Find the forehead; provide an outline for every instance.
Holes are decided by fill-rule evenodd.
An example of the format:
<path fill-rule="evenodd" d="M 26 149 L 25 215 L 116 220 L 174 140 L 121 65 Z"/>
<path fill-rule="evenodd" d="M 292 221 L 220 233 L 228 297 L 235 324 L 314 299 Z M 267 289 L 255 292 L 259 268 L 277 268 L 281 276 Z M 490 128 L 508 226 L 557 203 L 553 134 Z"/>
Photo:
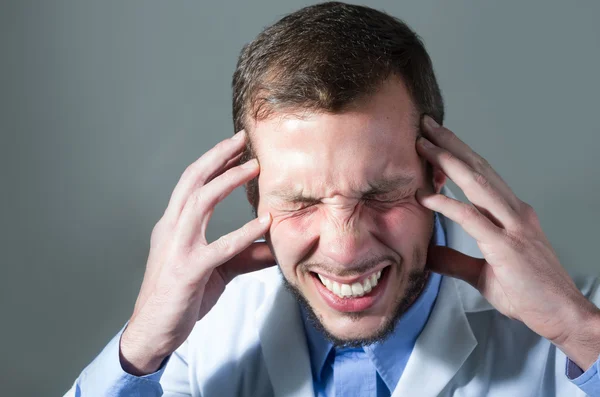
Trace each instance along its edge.
<path fill-rule="evenodd" d="M 253 146 L 260 163 L 259 188 L 261 196 L 289 190 L 313 196 L 326 197 L 338 194 L 349 195 L 365 190 L 380 181 L 388 179 L 392 180 L 402 176 L 413 175 L 419 171 L 420 163 L 415 147 L 419 118 L 405 86 L 397 79 L 386 83 L 378 92 L 342 113 L 279 114 L 254 124 L 251 134 Z"/>

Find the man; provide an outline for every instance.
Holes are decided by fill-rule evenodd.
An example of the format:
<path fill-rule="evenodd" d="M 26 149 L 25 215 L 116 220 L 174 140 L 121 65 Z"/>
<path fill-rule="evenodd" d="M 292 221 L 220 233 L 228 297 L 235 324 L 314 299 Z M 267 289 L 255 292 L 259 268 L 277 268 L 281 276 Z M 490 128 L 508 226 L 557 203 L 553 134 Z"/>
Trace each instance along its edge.
<path fill-rule="evenodd" d="M 153 230 L 147 268 L 133 313 L 127 324 L 80 375 L 67 395 L 220 396 L 316 395 L 361 396 L 556 396 L 600 395 L 600 289 L 596 280 L 571 281 L 545 236 L 533 208 L 520 200 L 487 162 L 443 126 L 443 102 L 429 57 L 417 36 L 401 21 L 369 8 L 338 3 L 322 3 L 292 13 L 264 31 L 242 50 L 233 79 L 233 118 L 237 135 L 217 145 L 186 169 L 172 195 L 166 211 Z M 243 183 L 258 219 L 208 245 L 204 233 L 215 204 Z M 445 184 L 447 176 L 459 186 L 472 204 L 458 202 Z"/>

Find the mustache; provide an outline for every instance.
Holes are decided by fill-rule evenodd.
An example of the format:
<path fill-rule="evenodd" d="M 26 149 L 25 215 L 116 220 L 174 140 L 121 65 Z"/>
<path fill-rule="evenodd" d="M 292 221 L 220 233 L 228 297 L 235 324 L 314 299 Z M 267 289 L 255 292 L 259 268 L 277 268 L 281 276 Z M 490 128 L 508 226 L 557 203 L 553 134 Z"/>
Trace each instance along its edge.
<path fill-rule="evenodd" d="M 368 272 L 374 269 L 383 262 L 388 262 L 391 264 L 399 265 L 399 261 L 393 255 L 383 255 L 379 256 L 376 256 L 362 260 L 361 261 L 350 266 L 334 266 L 317 262 L 307 262 L 299 263 L 298 266 L 303 272 L 314 272 L 318 270 L 322 270 L 326 273 L 340 277 L 350 277 L 359 276 Z"/>

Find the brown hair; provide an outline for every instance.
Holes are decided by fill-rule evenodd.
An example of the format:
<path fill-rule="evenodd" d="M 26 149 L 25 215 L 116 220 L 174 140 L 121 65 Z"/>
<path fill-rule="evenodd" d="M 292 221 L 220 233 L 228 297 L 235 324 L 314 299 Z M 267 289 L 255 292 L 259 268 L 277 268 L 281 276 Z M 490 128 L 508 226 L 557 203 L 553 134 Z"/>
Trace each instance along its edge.
<path fill-rule="evenodd" d="M 242 48 L 232 80 L 233 100 L 233 120 L 235 132 L 246 129 L 252 120 L 264 120 L 275 112 L 305 110 L 338 113 L 357 101 L 374 93 L 390 75 L 397 75 L 403 80 L 420 115 L 429 114 L 439 123 L 443 123 L 444 109 L 443 101 L 430 59 L 419 36 L 402 21 L 385 13 L 368 7 L 337 2 L 327 2 L 306 7 L 289 14 L 265 29 L 252 41 Z M 246 185 L 248 197 L 256 212 L 258 202 L 258 185 L 256 177 Z M 241 161 L 255 157 L 250 140 Z"/>

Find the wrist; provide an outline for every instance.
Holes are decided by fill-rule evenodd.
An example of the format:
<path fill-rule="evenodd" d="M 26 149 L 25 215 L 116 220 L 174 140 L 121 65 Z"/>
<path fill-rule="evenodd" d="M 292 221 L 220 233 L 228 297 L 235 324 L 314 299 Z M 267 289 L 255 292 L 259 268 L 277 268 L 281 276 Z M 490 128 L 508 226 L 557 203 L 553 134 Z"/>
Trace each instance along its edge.
<path fill-rule="evenodd" d="M 156 372 L 160 367 L 166 356 L 154 354 L 148 349 L 142 347 L 130 338 L 130 334 L 127 332 L 127 327 L 122 334 L 119 343 L 119 358 L 120 364 L 123 370 L 128 373 L 135 376 L 144 376 Z"/>
<path fill-rule="evenodd" d="M 566 354 L 568 358 L 585 371 L 591 367 L 596 361 L 600 355 L 600 309 L 586 299 L 584 303 L 576 306 L 572 310 L 570 318 L 572 319 L 569 325 L 569 330 L 563 333 L 561 337 L 551 341 L 555 345 Z"/>

